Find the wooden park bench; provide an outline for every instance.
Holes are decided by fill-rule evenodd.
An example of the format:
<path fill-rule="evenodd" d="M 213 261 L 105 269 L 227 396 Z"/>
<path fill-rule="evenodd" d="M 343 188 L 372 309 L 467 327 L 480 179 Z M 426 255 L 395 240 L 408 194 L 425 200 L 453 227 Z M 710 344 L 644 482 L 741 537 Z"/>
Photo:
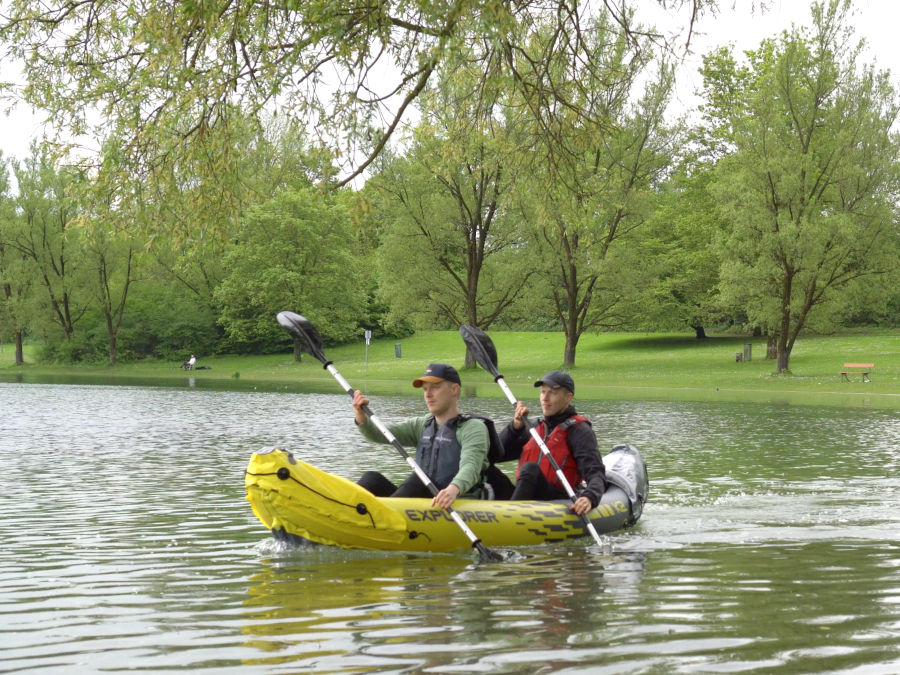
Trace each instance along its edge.
<path fill-rule="evenodd" d="M 850 381 L 848 376 L 851 374 L 860 374 L 863 382 L 870 382 L 869 375 L 874 368 L 874 363 L 844 363 L 841 373 L 842 380 Z"/>

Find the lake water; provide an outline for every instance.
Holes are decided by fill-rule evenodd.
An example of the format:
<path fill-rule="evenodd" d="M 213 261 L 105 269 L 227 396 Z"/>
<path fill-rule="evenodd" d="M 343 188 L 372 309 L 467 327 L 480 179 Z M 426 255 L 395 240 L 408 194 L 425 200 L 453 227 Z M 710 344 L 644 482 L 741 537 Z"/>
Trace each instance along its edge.
<path fill-rule="evenodd" d="M 579 408 L 591 417 L 602 449 L 627 441 L 641 449 L 650 471 L 651 495 L 637 528 L 606 537 L 602 548 L 590 541 L 530 548 L 504 563 L 479 563 L 474 553 L 423 555 L 279 548 L 253 514 L 244 496 L 243 473 L 251 453 L 262 446 L 281 446 L 323 469 L 354 479 L 369 467 L 403 478 L 407 468 L 391 448 L 363 442 L 353 427 L 347 395 L 210 391 L 181 389 L 0 383 L 0 673 L 215 673 L 898 673 L 900 664 L 900 415 L 890 411 L 773 405 L 586 401 Z M 386 421 L 423 410 L 418 397 L 374 397 L 372 407 Z M 507 420 L 511 407 L 502 399 L 464 401 L 463 407 Z"/>

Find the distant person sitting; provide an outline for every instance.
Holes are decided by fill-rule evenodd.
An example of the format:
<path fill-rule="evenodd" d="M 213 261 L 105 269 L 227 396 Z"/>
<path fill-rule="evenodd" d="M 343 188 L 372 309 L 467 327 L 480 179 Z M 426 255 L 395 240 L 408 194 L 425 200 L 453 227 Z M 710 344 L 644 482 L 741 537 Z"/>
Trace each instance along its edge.
<path fill-rule="evenodd" d="M 196 357 L 192 354 L 188 360 L 182 363 L 182 367 L 186 370 L 193 370 L 196 363 Z"/>

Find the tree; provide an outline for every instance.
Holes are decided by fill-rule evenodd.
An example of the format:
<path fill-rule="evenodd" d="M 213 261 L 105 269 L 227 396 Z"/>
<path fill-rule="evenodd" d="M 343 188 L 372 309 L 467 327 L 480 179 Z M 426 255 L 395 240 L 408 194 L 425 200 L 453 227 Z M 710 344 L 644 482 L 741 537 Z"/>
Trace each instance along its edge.
<path fill-rule="evenodd" d="M 381 240 L 378 252 L 380 292 L 389 303 L 394 321 L 414 319 L 422 326 L 445 325 L 456 327 L 466 323 L 486 329 L 524 293 L 531 272 L 517 264 L 515 249 L 523 240 L 508 213 L 507 197 L 519 174 L 516 126 L 487 98 L 471 96 L 477 76 L 473 70 L 460 70 L 421 97 L 423 122 L 416 128 L 407 155 L 385 162 L 381 172 L 366 187 L 380 204 Z M 467 353 L 466 364 L 473 367 L 475 359 Z"/>
<path fill-rule="evenodd" d="M 628 324 L 642 330 L 682 330 L 686 327 L 693 329 L 698 339 L 706 338 L 706 329 L 710 324 L 728 318 L 718 298 L 719 269 L 721 264 L 716 244 L 725 231 L 726 220 L 712 197 L 709 187 L 714 177 L 714 165 L 693 158 L 679 165 L 659 191 L 656 207 L 642 233 L 639 245 L 644 257 L 646 270 L 655 279 L 636 299 L 641 309 Z"/>
<path fill-rule="evenodd" d="M 532 263 L 539 269 L 558 321 L 565 334 L 564 365 L 574 365 L 579 337 L 587 330 L 620 325 L 626 321 L 625 300 L 648 282 L 645 263 L 633 237 L 652 212 L 655 188 L 671 162 L 674 137 L 664 123 L 664 112 L 672 87 L 673 70 L 664 62 L 656 63 L 650 49 L 629 51 L 627 35 L 599 21 L 584 38 L 592 67 L 579 71 L 576 76 L 584 87 L 576 89 L 575 104 L 566 114 L 555 115 L 554 131 L 548 136 L 538 132 L 532 180 L 525 183 L 520 207 L 525 221 L 531 224 L 533 248 L 540 256 Z M 547 68 L 547 82 L 561 88 L 565 63 L 556 63 Z M 647 79 L 641 97 L 635 101 L 635 90 L 642 77 Z M 541 52 L 541 42 L 536 42 L 532 48 Z"/>
<path fill-rule="evenodd" d="M 215 309 L 213 294 L 225 273 L 221 265 L 227 243 L 232 240 L 239 220 L 249 205 L 262 203 L 287 190 L 306 187 L 315 183 L 332 184 L 335 171 L 329 153 L 309 147 L 308 135 L 293 122 L 282 118 L 268 118 L 260 125 L 245 116 L 232 116 L 230 137 L 218 141 L 231 143 L 232 147 L 221 146 L 220 152 L 233 159 L 234 165 L 216 166 L 200 157 L 196 161 L 174 162 L 169 165 L 167 178 L 157 184 L 148 179 L 118 188 L 141 198 L 142 216 L 132 228 L 149 237 L 152 243 L 150 249 L 158 271 L 165 278 L 182 285 L 194 295 L 196 302 L 211 310 Z M 104 159 L 98 180 L 105 183 L 109 191 L 116 190 L 115 174 L 140 174 L 141 168 L 120 142 L 108 141 L 104 146 Z"/>
<path fill-rule="evenodd" d="M 118 342 L 132 285 L 136 280 L 144 243 L 139 237 L 146 230 L 145 219 L 146 190 L 140 185 L 129 191 L 128 185 L 115 180 L 115 175 L 128 169 L 130 163 L 116 139 L 108 139 L 102 149 L 104 170 L 92 179 L 74 183 L 71 187 L 72 196 L 79 204 L 78 224 L 82 240 L 85 271 L 94 281 L 90 286 L 95 307 L 99 308 L 107 338 L 109 363 L 114 366 L 118 357 Z"/>
<path fill-rule="evenodd" d="M 117 360 L 117 345 L 120 331 L 125 313 L 128 296 L 137 274 L 139 254 L 135 239 L 120 224 L 115 222 L 116 214 L 107 213 L 87 225 L 86 242 L 86 265 L 92 267 L 96 277 L 96 300 L 103 315 L 109 347 L 109 364 L 114 365 Z"/>
<path fill-rule="evenodd" d="M 300 119 L 306 127 L 318 130 L 322 144 L 343 146 L 340 155 L 351 169 L 345 183 L 356 177 L 376 158 L 422 92 L 439 71 L 449 71 L 471 59 L 471 50 L 477 45 L 480 61 L 496 63 L 515 88 L 530 97 L 540 92 L 558 105 L 542 107 L 542 114 L 569 107 L 568 93 L 540 88 L 534 76 L 542 70 L 516 68 L 513 60 L 529 46 L 532 26 L 552 23 L 559 40 L 546 42 L 543 58 L 568 61 L 573 71 L 593 57 L 582 50 L 581 29 L 593 14 L 605 16 L 632 38 L 632 12 L 625 3 L 605 2 L 596 7 L 562 0 L 454 0 L 447 2 L 305 0 L 287 3 L 162 0 L 149 4 L 132 0 L 45 3 L 41 0 L 23 0 L 8 4 L 0 28 L 0 41 L 7 46 L 6 57 L 21 61 L 27 82 L 21 93 L 30 104 L 48 111 L 55 125 L 77 135 L 87 131 L 97 138 L 118 137 L 150 173 L 169 163 L 204 158 L 222 171 L 237 158 L 227 154 L 228 143 L 215 143 L 215 134 L 228 129 L 238 110 L 257 117 L 274 108 Z M 692 7 L 690 24 L 716 0 L 655 0 L 655 5 Z M 663 35 L 652 36 L 658 43 L 666 43 Z M 496 69 L 483 70 L 488 79 Z"/>
<path fill-rule="evenodd" d="M 29 282 L 23 271 L 23 262 L 21 253 L 14 249 L 9 240 L 16 235 L 18 228 L 18 216 L 15 212 L 14 203 L 9 177 L 8 162 L 0 152 L 0 342 L 8 336 L 14 341 L 14 360 L 16 365 L 24 365 L 23 342 L 23 334 L 25 327 L 24 299 L 27 294 Z"/>
<path fill-rule="evenodd" d="M 7 247 L 20 255 L 26 262 L 28 275 L 35 280 L 32 288 L 42 290 L 44 298 L 39 305 L 49 310 L 50 322 L 58 327 L 66 341 L 70 340 L 88 305 L 84 273 L 81 232 L 74 226 L 78 213 L 76 202 L 72 197 L 71 187 L 84 179 L 77 171 L 56 167 L 46 146 L 33 143 L 31 156 L 25 160 L 24 166 L 18 165 L 15 170 L 19 191 L 16 204 L 21 216 L 17 221 L 18 227 L 6 240 Z M 41 324 L 45 320 L 40 310 L 32 319 L 32 323 Z"/>
<path fill-rule="evenodd" d="M 258 206 L 251 207 L 242 220 L 235 241 L 227 250 L 224 261 L 227 274 L 215 292 L 215 298 L 221 307 L 220 321 L 233 341 L 260 349 L 273 349 L 287 337 L 273 319 L 280 310 L 297 311 L 311 320 L 325 339 L 341 341 L 349 339 L 358 329 L 357 319 L 364 313 L 365 289 L 357 285 L 356 262 L 351 253 L 349 216 L 341 194 L 308 187 L 287 191 Z"/>
<path fill-rule="evenodd" d="M 750 326 L 758 326 L 770 336 L 776 352 L 778 373 L 789 369 L 789 356 L 799 334 L 816 319 L 826 323 L 836 316 L 841 294 L 856 280 L 888 272 L 896 263 L 895 205 L 898 201 L 898 137 L 891 131 L 898 115 L 898 100 L 886 73 L 877 73 L 872 65 L 859 66 L 861 45 L 852 44 L 852 30 L 843 26 L 850 8 L 849 0 L 836 0 L 812 5 L 813 31 L 795 28 L 749 52 L 749 65 L 739 66 L 727 49 L 709 55 L 704 62 L 705 113 L 709 132 L 721 152 L 714 190 L 733 226 L 722 244 L 721 288 L 724 300 L 746 312 Z"/>

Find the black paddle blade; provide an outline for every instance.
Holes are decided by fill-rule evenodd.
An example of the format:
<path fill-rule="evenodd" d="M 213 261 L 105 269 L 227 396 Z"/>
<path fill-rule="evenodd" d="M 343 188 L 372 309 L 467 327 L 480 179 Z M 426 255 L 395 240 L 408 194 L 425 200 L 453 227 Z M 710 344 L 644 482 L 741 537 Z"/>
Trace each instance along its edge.
<path fill-rule="evenodd" d="M 499 373 L 497 369 L 497 354 L 495 346 L 487 334 L 477 327 L 467 324 L 462 324 L 459 329 L 459 333 L 475 359 L 483 368 L 495 377 L 499 377 Z"/>
<path fill-rule="evenodd" d="M 289 333 L 296 338 L 300 340 L 306 351 L 318 359 L 326 366 L 329 362 L 324 354 L 322 350 L 322 340 L 318 332 L 311 322 L 301 315 L 288 311 L 282 311 L 277 315 L 277 319 L 280 325 Z"/>
<path fill-rule="evenodd" d="M 485 546 L 480 541 L 474 545 L 479 554 L 479 558 L 481 562 L 501 562 L 505 560 L 502 555 Z"/>

